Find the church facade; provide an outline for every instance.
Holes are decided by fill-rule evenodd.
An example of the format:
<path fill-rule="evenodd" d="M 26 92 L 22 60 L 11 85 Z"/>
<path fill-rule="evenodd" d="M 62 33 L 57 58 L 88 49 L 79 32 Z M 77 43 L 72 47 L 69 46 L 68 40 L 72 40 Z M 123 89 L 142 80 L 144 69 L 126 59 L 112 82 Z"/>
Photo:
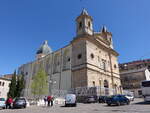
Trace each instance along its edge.
<path fill-rule="evenodd" d="M 85 9 L 81 12 L 81 13 L 76 19 L 76 35 L 70 43 L 66 46 L 54 52 L 53 53 L 51 49 L 48 45 L 48 42 L 46 41 L 43 43 L 37 52 L 37 59 L 34 61 L 23 65 L 19 67 L 18 72 L 18 74 L 24 74 L 25 76 L 25 81 L 26 83 L 24 91 L 24 96 L 28 97 L 29 98 L 32 96 L 31 91 L 31 85 L 33 76 L 35 75 L 40 68 L 40 67 L 44 67 L 44 69 L 48 76 L 49 88 L 49 94 L 51 94 L 56 95 L 54 94 L 58 91 L 67 91 L 71 89 L 83 88 L 92 87 L 98 87 L 107 89 L 111 89 L 117 93 L 121 93 L 122 90 L 121 85 L 118 64 L 118 55 L 119 55 L 113 48 L 112 33 L 107 30 L 105 26 L 103 26 L 101 30 L 98 32 L 94 32 L 93 27 L 93 20 L 92 18 Z M 114 94 L 114 92 L 109 92 L 109 94 Z"/>

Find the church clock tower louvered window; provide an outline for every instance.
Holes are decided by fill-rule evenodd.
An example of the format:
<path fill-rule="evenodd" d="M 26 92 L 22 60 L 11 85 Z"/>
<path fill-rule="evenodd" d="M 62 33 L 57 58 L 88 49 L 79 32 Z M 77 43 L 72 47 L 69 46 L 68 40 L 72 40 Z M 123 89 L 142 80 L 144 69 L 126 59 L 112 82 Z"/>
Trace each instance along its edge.
<path fill-rule="evenodd" d="M 93 21 L 92 17 L 88 15 L 88 13 L 84 8 L 83 10 L 80 15 L 80 16 L 77 17 L 76 22 L 77 27 L 75 28 L 77 28 L 76 33 L 77 31 L 77 36 L 80 35 L 88 34 L 89 35 L 93 35 L 93 28 L 92 21 Z"/>

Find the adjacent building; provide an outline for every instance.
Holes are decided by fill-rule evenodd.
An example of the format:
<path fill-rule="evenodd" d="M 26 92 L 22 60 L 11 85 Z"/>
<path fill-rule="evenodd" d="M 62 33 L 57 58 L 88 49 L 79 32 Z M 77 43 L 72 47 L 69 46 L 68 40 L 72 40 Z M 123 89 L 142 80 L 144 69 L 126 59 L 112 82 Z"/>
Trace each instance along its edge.
<path fill-rule="evenodd" d="M 0 98 L 4 98 L 7 99 L 7 94 L 9 91 L 9 86 L 11 82 L 11 79 L 6 78 L 2 77 L 0 77 Z"/>
<path fill-rule="evenodd" d="M 85 8 L 81 13 L 76 19 L 76 35 L 70 43 L 66 46 L 56 51 L 52 52 L 52 49 L 48 45 L 47 41 L 44 42 L 38 50 L 36 54 L 36 60 L 32 62 L 23 65 L 19 67 L 18 72 L 20 74 L 25 74 L 25 79 L 26 85 L 24 91 L 24 95 L 28 98 L 32 97 L 31 91 L 31 87 L 32 79 L 39 69 L 39 68 L 44 67 L 45 71 L 48 75 L 49 87 L 49 94 L 57 95 L 59 92 L 59 95 L 64 93 L 66 91 L 73 90 L 79 94 L 84 91 L 92 87 L 100 87 L 97 91 L 98 94 L 103 95 L 107 94 L 108 95 L 116 93 L 121 93 L 122 90 L 120 78 L 118 64 L 118 53 L 114 50 L 113 45 L 112 36 L 111 31 L 110 33 L 104 25 L 101 30 L 97 32 L 94 31 L 93 26 L 93 19 L 88 13 Z"/>
<path fill-rule="evenodd" d="M 12 79 L 13 75 L 14 74 L 5 74 L 7 75 L 2 75 L 3 77 L 8 79 Z"/>
<path fill-rule="evenodd" d="M 133 92 L 134 96 L 137 97 L 141 97 L 142 95 L 141 85 L 141 81 L 146 80 L 150 80 L 150 73 L 149 69 L 150 65 L 150 59 L 146 59 L 144 60 L 140 60 L 126 63 L 120 64 L 120 72 L 121 82 L 124 90 L 127 90 Z"/>

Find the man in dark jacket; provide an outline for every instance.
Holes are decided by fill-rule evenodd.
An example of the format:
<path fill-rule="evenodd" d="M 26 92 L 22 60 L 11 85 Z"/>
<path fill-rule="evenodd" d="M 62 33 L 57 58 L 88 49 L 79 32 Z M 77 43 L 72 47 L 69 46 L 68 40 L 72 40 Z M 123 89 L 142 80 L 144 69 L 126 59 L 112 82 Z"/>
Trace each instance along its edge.
<path fill-rule="evenodd" d="M 51 103 L 52 98 L 53 97 L 49 96 L 47 98 L 48 106 L 50 106 L 50 101 Z"/>

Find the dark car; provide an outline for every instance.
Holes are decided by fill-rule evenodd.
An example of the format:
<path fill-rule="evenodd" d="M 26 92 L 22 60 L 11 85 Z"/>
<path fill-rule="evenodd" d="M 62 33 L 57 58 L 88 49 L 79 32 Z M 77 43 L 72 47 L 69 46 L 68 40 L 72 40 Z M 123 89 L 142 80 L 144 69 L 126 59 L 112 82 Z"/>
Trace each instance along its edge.
<path fill-rule="evenodd" d="M 97 97 L 93 96 L 88 96 L 87 98 L 86 96 L 84 103 L 96 103 L 97 101 Z"/>
<path fill-rule="evenodd" d="M 128 104 L 126 105 L 130 104 L 130 100 L 123 95 L 113 95 L 115 96 L 110 96 L 110 97 L 106 99 L 106 102 L 108 106 L 113 105 L 111 104 L 117 105 L 119 105 L 117 106 L 124 104 Z"/>
<path fill-rule="evenodd" d="M 99 96 L 98 101 L 100 103 L 106 103 L 107 96 Z"/>
<path fill-rule="evenodd" d="M 13 103 L 13 108 L 26 108 L 27 103 L 25 98 L 23 98 L 19 97 L 18 99 L 17 97 Z"/>

